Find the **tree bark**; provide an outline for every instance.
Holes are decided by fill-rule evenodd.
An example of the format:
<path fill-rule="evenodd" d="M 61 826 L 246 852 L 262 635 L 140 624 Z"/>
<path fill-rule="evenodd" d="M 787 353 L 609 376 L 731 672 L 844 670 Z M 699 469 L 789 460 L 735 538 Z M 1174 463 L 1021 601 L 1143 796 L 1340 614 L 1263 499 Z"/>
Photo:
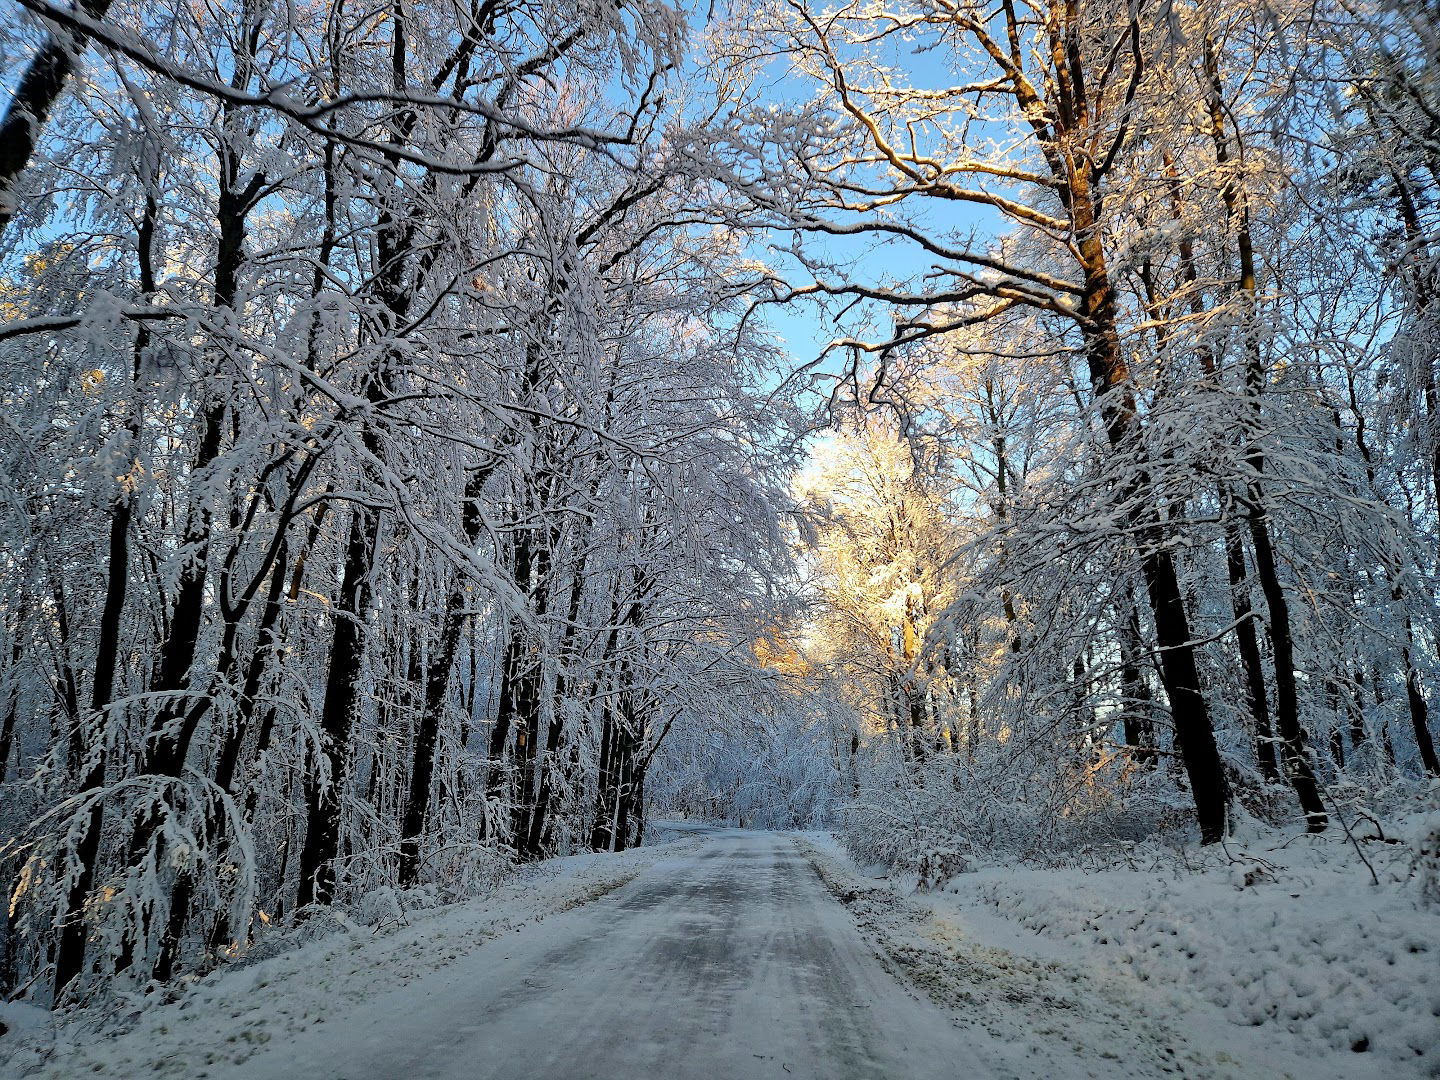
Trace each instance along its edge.
<path fill-rule="evenodd" d="M 1281 779 L 1276 755 L 1274 734 L 1271 727 L 1266 683 L 1250 597 L 1243 548 L 1240 537 L 1231 524 L 1227 524 L 1225 544 L 1227 568 L 1237 640 L 1245 682 L 1245 694 L 1247 709 L 1252 722 L 1257 761 L 1266 783 L 1280 783 Z"/>
<path fill-rule="evenodd" d="M 401 832 L 398 880 L 400 887 L 405 888 L 414 884 L 418 876 L 420 839 L 429 807 L 440 721 L 465 620 L 466 578 L 462 569 L 457 575 L 448 595 L 438 643 L 427 667 L 422 714 L 417 725 Z M 487 468 L 473 469 L 467 478 L 462 507 L 462 529 L 471 549 L 479 538 L 482 522 L 479 505 L 484 486 L 499 460 L 497 455 Z"/>
<path fill-rule="evenodd" d="M 334 629 L 329 653 L 328 674 L 320 724 L 325 771 L 313 767 L 305 771 L 303 790 L 306 830 L 298 864 L 299 881 L 295 908 L 331 903 L 337 880 L 335 861 L 339 851 L 343 787 L 348 773 L 351 729 L 360 705 L 366 622 L 370 606 L 371 574 L 379 531 L 379 512 L 357 502 L 352 513 L 345 550 L 341 586 L 333 607 Z"/>
<path fill-rule="evenodd" d="M 1160 675 L 1169 699 L 1177 742 L 1189 780 L 1203 844 L 1219 842 L 1225 833 L 1229 794 L 1207 704 L 1202 690 L 1184 597 L 1171 550 L 1166 546 L 1154 510 L 1144 505 L 1150 480 L 1139 462 L 1123 485 L 1124 496 L 1135 505 L 1130 514 L 1141 545 L 1141 569 L 1152 611 L 1160 653 Z M 1078 250 L 1085 275 L 1083 328 L 1092 383 L 1111 447 L 1117 457 L 1138 451 L 1133 438 L 1137 422 L 1130 372 L 1120 351 L 1115 302 L 1097 222 L 1098 215 L 1085 185 L 1077 183 L 1070 196 L 1080 239 Z"/>
<path fill-rule="evenodd" d="M 1154 768 L 1158 761 L 1158 747 L 1156 743 L 1154 718 L 1151 714 L 1153 703 L 1150 688 L 1141 669 L 1142 640 L 1138 616 L 1133 603 L 1127 603 L 1128 610 L 1121 621 L 1120 640 L 1122 692 L 1124 696 L 1122 719 L 1125 740 L 1136 763 L 1146 768 Z"/>
<path fill-rule="evenodd" d="M 1238 293 L 1241 304 L 1245 354 L 1245 389 L 1248 418 L 1253 426 L 1245 458 L 1251 474 L 1246 483 L 1246 506 L 1256 574 L 1267 604 L 1268 626 L 1272 646 L 1276 694 L 1275 724 L 1281 739 L 1281 756 L 1311 832 L 1322 832 L 1328 824 L 1301 722 L 1295 677 L 1293 633 L 1288 604 L 1279 576 L 1261 482 L 1266 464 L 1260 439 L 1261 411 L 1260 398 L 1265 380 L 1256 328 L 1258 276 L 1250 224 L 1248 196 L 1234 170 L 1227 135 L 1218 60 L 1212 41 L 1205 39 L 1203 59 L 1210 87 L 1209 112 L 1216 162 L 1224 177 L 1220 191 L 1236 241 L 1239 274 Z"/>
<path fill-rule="evenodd" d="M 1412 722 L 1412 727 L 1422 763 L 1427 773 L 1433 777 L 1440 777 L 1440 761 L 1429 729 L 1428 716 L 1428 706 L 1418 674 L 1411 657 L 1411 648 L 1407 646 L 1403 651 L 1404 666 L 1406 671 L 1406 687 L 1409 712 Z M 1407 615 L 1405 622 L 1407 641 L 1413 641 L 1413 628 L 1410 619 Z"/>

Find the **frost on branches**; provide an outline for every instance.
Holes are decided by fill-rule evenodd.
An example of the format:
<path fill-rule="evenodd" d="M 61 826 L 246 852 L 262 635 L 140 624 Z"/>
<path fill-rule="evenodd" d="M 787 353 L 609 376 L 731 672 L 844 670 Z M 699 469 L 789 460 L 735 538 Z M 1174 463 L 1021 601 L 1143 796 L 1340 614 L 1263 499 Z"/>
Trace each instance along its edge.
<path fill-rule="evenodd" d="M 1440 25 L 1432 8 L 1393 0 L 869 2 L 764 1 L 705 12 L 654 2 L 387 3 L 360 18 L 334 4 L 9 1 L 0 33 L 0 279 L 0 872 L 7 889 L 0 990 L 49 1008 L 165 985 L 353 917 L 370 921 L 490 890 L 519 863 L 640 846 L 662 816 L 772 829 L 836 828 L 856 858 L 933 893 L 974 872 L 1130 867 L 1140 855 L 1213 874 L 1236 837 L 1297 837 L 1416 910 L 1436 902 L 1437 533 L 1440 529 L 1440 140 Z"/>

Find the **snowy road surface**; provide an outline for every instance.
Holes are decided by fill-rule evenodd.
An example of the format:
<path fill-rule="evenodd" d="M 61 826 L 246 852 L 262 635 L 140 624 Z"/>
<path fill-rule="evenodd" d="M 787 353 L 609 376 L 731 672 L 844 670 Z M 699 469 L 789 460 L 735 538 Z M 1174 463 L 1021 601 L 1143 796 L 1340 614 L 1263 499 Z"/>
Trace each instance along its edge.
<path fill-rule="evenodd" d="M 71 1017 L 10 1005 L 23 1034 L 0 1039 L 0 1076 L 22 1080 L 419 1080 L 425 1078 L 583 1080 L 844 1080 L 1403 1080 L 1435 1077 L 1434 919 L 1407 907 L 1404 894 L 1358 895 L 1348 877 L 1322 874 L 1332 855 L 1295 845 L 1269 855 L 1275 881 L 1236 885 L 1234 868 L 1217 861 L 1214 874 L 1124 871 L 1091 874 L 999 867 L 976 870 L 927 893 L 855 865 L 830 835 L 750 832 L 681 826 L 681 840 L 613 855 L 583 854 L 535 863 L 471 900 L 430 908 L 378 892 L 347 911 L 261 937 L 239 961 L 186 984 L 172 997 L 118 993 Z M 1288 908 L 1300 888 L 1315 891 L 1319 906 Z"/>
<path fill-rule="evenodd" d="M 378 997 L 284 1042 L 277 1041 L 239 1067 L 212 1069 L 209 1076 L 365 1080 L 440 1078 L 481 1080 L 720 1080 L 971 1077 L 988 1073 L 966 1049 L 964 1035 L 930 1002 L 919 1000 L 883 970 L 842 905 L 828 893 L 811 865 L 788 838 L 768 833 L 717 832 L 696 853 L 661 861 L 612 895 L 499 940 L 424 979 Z"/>

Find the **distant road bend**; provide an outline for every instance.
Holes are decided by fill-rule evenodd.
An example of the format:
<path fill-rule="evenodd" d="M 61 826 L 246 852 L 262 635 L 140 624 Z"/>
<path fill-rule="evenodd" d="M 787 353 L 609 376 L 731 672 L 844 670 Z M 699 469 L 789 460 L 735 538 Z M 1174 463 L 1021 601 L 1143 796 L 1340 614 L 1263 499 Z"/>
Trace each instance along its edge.
<path fill-rule="evenodd" d="M 768 833 L 716 831 L 693 853 L 659 862 L 613 894 L 495 942 L 432 976 L 371 1000 L 335 1024 L 321 1024 L 221 1075 L 251 1078 L 374 1080 L 755 1080 L 923 1080 L 984 1075 L 959 1030 L 933 1004 L 917 998 L 883 970 L 841 904 L 830 895 L 792 840 Z"/>

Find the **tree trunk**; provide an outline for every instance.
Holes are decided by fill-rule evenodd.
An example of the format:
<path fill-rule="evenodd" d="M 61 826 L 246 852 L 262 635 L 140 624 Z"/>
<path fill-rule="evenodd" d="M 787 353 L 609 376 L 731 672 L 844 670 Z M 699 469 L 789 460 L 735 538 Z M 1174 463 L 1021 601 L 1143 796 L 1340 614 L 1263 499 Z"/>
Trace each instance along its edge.
<path fill-rule="evenodd" d="M 271 569 L 271 579 L 255 644 L 248 663 L 238 705 L 235 725 L 224 743 L 215 768 L 215 784 L 232 797 L 238 793 L 239 759 L 251 726 L 266 663 L 282 640 L 277 628 L 283 605 L 285 579 L 288 572 L 288 549 L 283 543 Z M 207 939 L 207 946 L 212 955 L 220 949 L 230 937 L 230 917 L 223 911 L 215 917 Z M 211 851 L 226 838 L 226 818 L 216 813 L 213 818 L 213 833 L 206 839 Z M 256 737 L 255 755 L 258 760 L 268 748 L 271 726 L 265 723 Z"/>
<path fill-rule="evenodd" d="M 1153 615 L 1160 652 L 1160 675 L 1169 699 L 1176 737 L 1189 780 L 1203 843 L 1220 842 L 1225 832 L 1229 795 L 1206 700 L 1203 695 L 1184 597 L 1171 550 L 1165 546 L 1159 522 L 1143 494 L 1151 487 L 1141 463 L 1136 463 L 1124 485 L 1124 500 L 1135 505 L 1130 514 L 1141 544 L 1141 568 Z M 1117 457 L 1138 452 L 1133 436 L 1137 421 L 1130 373 L 1120 350 L 1114 297 L 1093 206 L 1083 185 L 1077 184 L 1071 198 L 1079 238 L 1078 252 L 1085 275 L 1083 301 L 1086 318 L 1083 328 L 1093 388 L 1112 450 Z"/>
<path fill-rule="evenodd" d="M 1227 522 L 1225 543 L 1227 568 L 1237 640 L 1245 682 L 1246 707 L 1252 722 L 1257 761 L 1266 783 L 1279 783 L 1281 779 L 1276 755 L 1274 734 L 1271 727 L 1267 691 L 1245 566 L 1244 553 L 1239 533 Z"/>
<path fill-rule="evenodd" d="M 597 773 L 597 793 L 595 815 L 590 837 L 590 846 L 593 851 L 610 851 L 610 837 L 612 833 L 613 809 L 612 799 L 616 786 L 614 775 L 616 728 L 612 705 L 607 704 L 603 711 L 602 731 Z"/>
<path fill-rule="evenodd" d="M 553 773 L 563 731 L 564 714 L 563 710 L 568 682 L 562 665 L 572 649 L 583 594 L 585 561 L 583 557 L 576 567 L 568 598 L 562 639 L 558 653 L 563 669 L 557 672 L 551 714 L 544 751 L 539 766 L 541 772 L 538 790 L 522 855 L 527 858 L 539 858 L 543 853 L 543 841 L 548 829 L 548 818 L 553 791 Z M 556 546 L 557 537 L 552 536 L 552 547 Z M 598 485 L 592 485 L 592 499 Z"/>
<path fill-rule="evenodd" d="M 380 510 L 357 501 L 353 511 L 344 555 L 341 586 L 332 611 L 334 620 L 320 728 L 326 775 L 313 768 L 304 777 L 305 835 L 298 861 L 297 911 L 311 904 L 327 905 L 334 899 L 342 820 L 342 798 L 351 755 L 351 731 L 361 705 L 367 622 L 371 597 L 371 579 L 380 532 Z M 413 296 L 405 278 L 414 252 L 415 231 L 405 225 L 397 203 L 401 196 L 397 188 L 376 188 L 380 206 L 375 229 L 375 264 L 374 293 L 391 328 L 403 324 Z M 406 15 L 399 2 L 389 5 L 391 75 L 393 92 L 404 97 L 406 78 Z M 385 353 L 365 380 L 365 400 L 377 412 L 389 394 L 399 358 Z M 369 458 L 383 463 L 386 454 L 373 420 L 366 420 L 359 434 Z M 387 139 L 390 147 L 404 146 L 416 115 L 412 112 L 396 113 Z M 399 181 L 400 157 L 388 148 L 383 153 L 387 168 L 380 176 Z M 327 157 L 327 235 L 331 215 Z"/>
<path fill-rule="evenodd" d="M 366 620 L 370 605 L 371 573 L 379 532 L 379 513 L 373 508 L 357 503 L 352 513 L 344 559 L 341 586 L 333 608 L 334 628 L 329 656 L 328 675 L 320 725 L 325 771 L 312 767 L 304 775 L 305 837 L 298 862 L 299 880 L 296 909 L 313 904 L 327 905 L 333 900 L 336 881 L 335 860 L 339 852 L 343 789 L 348 769 L 351 730 L 361 702 Z"/>
<path fill-rule="evenodd" d="M 129 578 L 129 548 L 137 454 L 142 419 L 138 402 L 132 400 L 126 431 L 131 455 L 126 477 L 117 478 L 118 491 L 111 505 L 105 595 L 99 624 L 91 704 L 90 764 L 79 789 L 94 796 L 106 786 L 107 750 L 105 731 L 120 663 L 120 632 Z M 54 1002 L 59 1003 L 71 983 L 83 972 L 89 930 L 83 908 L 94 885 L 104 824 L 104 805 L 96 797 L 75 846 L 76 875 L 68 889 L 55 956 Z M 158 213 L 154 186 L 148 188 L 136 239 L 141 291 L 148 296 L 156 289 L 154 246 Z M 143 354 L 149 343 L 149 332 L 142 324 L 137 330 L 131 379 L 131 395 L 137 395 Z"/>
<path fill-rule="evenodd" d="M 1266 463 L 1260 439 L 1261 411 L 1260 398 L 1265 380 L 1255 323 L 1257 316 L 1257 275 L 1247 196 L 1231 165 L 1218 61 L 1212 42 L 1206 39 L 1203 58 L 1210 84 L 1209 112 L 1217 165 L 1225 176 L 1221 193 L 1236 240 L 1239 275 L 1238 291 L 1244 332 L 1246 405 L 1252 427 L 1246 458 L 1251 474 L 1247 484 L 1246 504 L 1256 572 L 1266 602 L 1274 665 L 1276 696 L 1276 727 L 1281 739 L 1281 756 L 1311 832 L 1322 832 L 1328 825 L 1300 719 L 1293 656 L 1293 633 L 1288 605 L 1279 577 L 1261 483 Z"/>
<path fill-rule="evenodd" d="M 30 608 L 28 593 L 21 598 L 16 615 L 10 662 L 10 684 L 6 694 L 3 719 L 0 719 L 0 784 L 7 779 L 11 757 L 14 748 L 20 696 L 19 669 L 25 656 L 24 639 L 24 630 L 28 623 Z"/>
<path fill-rule="evenodd" d="M 1281 755 L 1307 821 L 1307 831 L 1323 832 L 1328 823 L 1308 749 L 1306 735 L 1300 723 L 1288 604 L 1280 583 L 1267 529 L 1262 518 L 1252 515 L 1252 550 L 1255 556 L 1256 572 L 1270 611 L 1270 637 L 1273 653 L 1276 688 L 1276 724 L 1281 740 Z"/>
<path fill-rule="evenodd" d="M 1138 615 L 1133 604 L 1129 602 L 1127 612 L 1120 625 L 1121 682 L 1124 700 L 1122 718 L 1125 741 L 1136 763 L 1146 768 L 1154 768 L 1158 760 L 1151 692 L 1141 667 L 1142 641 Z"/>
<path fill-rule="evenodd" d="M 1440 763 L 1428 723 L 1428 706 L 1415 665 L 1412 660 L 1410 647 L 1406 647 L 1402 652 L 1406 675 L 1406 685 L 1408 704 L 1414 734 L 1422 763 L 1427 773 L 1433 777 L 1440 777 Z M 1405 622 L 1406 641 L 1413 641 L 1413 628 L 1410 619 L 1407 615 Z"/>
<path fill-rule="evenodd" d="M 402 889 L 415 885 L 420 863 L 420 841 L 429 805 L 433 781 L 440 720 L 464 623 L 465 592 L 463 571 L 459 571 L 448 595 L 439 641 L 427 665 L 422 713 L 416 728 L 401 830 L 398 884 Z"/>

